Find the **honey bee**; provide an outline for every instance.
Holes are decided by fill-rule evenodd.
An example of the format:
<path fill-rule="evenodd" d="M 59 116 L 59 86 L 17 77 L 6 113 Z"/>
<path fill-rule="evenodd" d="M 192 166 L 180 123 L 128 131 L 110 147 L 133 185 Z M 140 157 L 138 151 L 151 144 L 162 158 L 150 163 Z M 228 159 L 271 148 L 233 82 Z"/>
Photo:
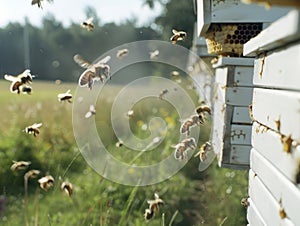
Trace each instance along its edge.
<path fill-rule="evenodd" d="M 27 172 L 26 172 L 24 176 L 24 177 L 27 181 L 29 179 L 36 178 L 40 173 L 40 171 L 38 170 L 31 170 Z"/>
<path fill-rule="evenodd" d="M 174 154 L 174 156 L 176 160 L 181 160 L 179 161 L 186 159 L 187 159 L 187 149 L 185 145 L 185 144 L 180 143 L 176 145 L 175 148 L 176 148 Z"/>
<path fill-rule="evenodd" d="M 178 71 L 172 71 L 170 74 L 170 75 L 173 81 L 174 80 L 176 81 L 174 82 L 181 83 L 180 74 Z"/>
<path fill-rule="evenodd" d="M 132 118 L 134 117 L 134 111 L 132 110 L 130 110 L 126 113 L 127 117 Z"/>
<path fill-rule="evenodd" d="M 192 120 L 194 125 L 198 125 L 199 127 L 199 125 L 204 124 L 204 120 L 202 115 L 193 115 L 189 118 Z"/>
<path fill-rule="evenodd" d="M 73 186 L 70 182 L 66 181 L 65 181 L 61 183 L 60 187 L 62 191 L 70 197 L 72 196 L 73 192 Z"/>
<path fill-rule="evenodd" d="M 81 23 L 81 27 L 89 31 L 93 31 L 94 27 L 93 21 L 93 17 L 91 17 L 87 19 Z"/>
<path fill-rule="evenodd" d="M 26 169 L 31 163 L 30 161 L 13 161 L 13 163 L 11 167 L 10 167 L 12 171 L 17 171 Z"/>
<path fill-rule="evenodd" d="M 190 118 L 188 118 L 188 119 L 184 121 L 180 128 L 180 132 L 183 134 L 187 133 L 186 134 L 188 137 L 190 134 L 190 128 L 194 126 L 195 125 L 193 120 Z"/>
<path fill-rule="evenodd" d="M 195 110 L 198 115 L 203 115 L 205 112 L 209 114 L 210 116 L 211 114 L 211 108 L 203 102 L 200 103 L 202 104 L 195 109 Z"/>
<path fill-rule="evenodd" d="M 249 197 L 245 197 L 241 199 L 241 205 L 245 207 L 245 208 L 249 206 L 250 206 L 250 204 L 248 200 Z"/>
<path fill-rule="evenodd" d="M 31 74 L 29 69 L 26 69 L 20 74 L 16 76 L 10 75 L 4 75 L 4 78 L 9 81 L 11 81 L 10 91 L 13 93 L 17 93 L 20 94 L 22 86 L 26 84 L 30 84 L 31 83 L 34 76 L 32 75 Z"/>
<path fill-rule="evenodd" d="M 171 36 L 170 41 L 174 44 L 176 44 L 178 40 L 184 41 L 186 39 L 187 35 L 187 33 L 183 31 L 178 31 L 174 29 L 172 29 L 172 31 L 173 35 Z"/>
<path fill-rule="evenodd" d="M 206 154 L 207 152 L 211 147 L 211 146 L 210 142 L 205 142 L 200 148 L 199 152 L 195 154 L 194 158 L 195 157 L 199 156 L 201 162 L 204 162 L 207 158 Z"/>
<path fill-rule="evenodd" d="M 159 50 L 157 50 L 149 52 L 150 58 L 151 60 L 152 58 L 152 60 L 157 58 L 159 54 Z"/>
<path fill-rule="evenodd" d="M 32 0 L 31 5 L 33 5 L 37 4 L 39 8 L 43 9 L 42 8 L 42 3 L 41 5 L 42 0 Z M 54 0 L 47 0 L 48 2 L 52 2 Z"/>
<path fill-rule="evenodd" d="M 187 138 L 183 140 L 182 139 L 181 143 L 184 144 L 185 147 L 188 148 L 195 149 L 196 147 L 197 146 L 194 138 Z"/>
<path fill-rule="evenodd" d="M 90 105 L 89 111 L 85 114 L 85 118 L 89 118 L 94 115 L 96 114 L 96 110 L 94 105 Z"/>
<path fill-rule="evenodd" d="M 54 186 L 54 178 L 50 175 L 46 175 L 48 176 L 45 176 L 39 179 L 38 181 L 40 185 L 40 186 L 43 190 L 47 191 L 49 188 Z"/>
<path fill-rule="evenodd" d="M 145 211 L 144 216 L 146 220 L 148 220 L 152 218 L 159 210 L 159 207 L 163 205 L 164 205 L 164 201 L 161 199 L 160 199 L 158 194 L 156 193 L 154 193 L 154 198 L 156 199 L 152 200 L 148 200 L 147 203 L 149 204 L 149 208 L 145 209 Z"/>
<path fill-rule="evenodd" d="M 105 64 L 112 58 L 109 56 L 107 56 L 94 64 L 84 59 L 81 55 L 77 54 L 73 58 L 76 63 L 80 66 L 87 69 L 81 74 L 81 75 L 79 79 L 79 86 L 82 87 L 87 87 L 92 90 L 92 86 L 95 80 L 101 80 L 102 83 L 103 81 L 109 77 L 110 69 L 109 65 Z"/>
<path fill-rule="evenodd" d="M 129 51 L 129 50 L 125 48 L 125 49 L 118 50 L 117 54 L 115 55 L 120 59 L 124 58 L 123 57 L 128 55 Z"/>
<path fill-rule="evenodd" d="M 120 140 L 115 144 L 117 148 L 118 147 L 122 147 L 124 143 L 122 142 L 124 141 Z"/>
<path fill-rule="evenodd" d="M 29 134 L 33 134 L 35 138 L 40 132 L 39 127 L 43 126 L 42 125 L 42 123 L 34 123 L 34 124 L 25 128 L 24 131 Z"/>
<path fill-rule="evenodd" d="M 72 103 L 71 98 L 72 100 L 72 94 L 69 92 L 72 90 L 67 90 L 67 92 L 58 94 L 57 97 L 58 97 L 58 101 L 62 102 L 63 101 L 69 101 L 67 102 Z"/>
<path fill-rule="evenodd" d="M 167 91 L 169 90 L 165 89 L 161 91 L 159 95 L 159 98 L 162 99 L 163 99 L 163 97 L 169 92 Z"/>

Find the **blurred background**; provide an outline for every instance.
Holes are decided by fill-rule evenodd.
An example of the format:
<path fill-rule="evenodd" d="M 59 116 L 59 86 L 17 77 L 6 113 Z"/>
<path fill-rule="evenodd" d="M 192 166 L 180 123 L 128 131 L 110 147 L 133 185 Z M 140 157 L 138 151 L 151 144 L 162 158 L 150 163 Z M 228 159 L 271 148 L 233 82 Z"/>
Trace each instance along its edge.
<path fill-rule="evenodd" d="M 77 146 L 72 130 L 72 104 L 57 102 L 57 95 L 70 89 L 72 93 L 76 90 L 78 78 L 83 71 L 73 60 L 73 56 L 79 53 L 92 62 L 105 52 L 122 44 L 142 40 L 157 40 L 168 41 L 172 35 L 172 29 L 187 31 L 187 40 L 179 44 L 189 49 L 193 46 L 194 25 L 196 17 L 192 0 L 182 1 L 175 0 L 83 1 L 42 1 L 42 9 L 28 1 L 11 2 L 0 0 L 0 103 L 1 107 L 0 138 L 0 225 L 213 225 L 246 225 L 246 210 L 240 203 L 242 198 L 247 196 L 247 171 L 236 171 L 217 167 L 216 161 L 204 172 L 198 172 L 199 158 L 193 158 L 174 176 L 162 183 L 141 187 L 133 187 L 118 184 L 105 179 L 98 174 L 86 163 Z M 131 154 L 125 147 L 118 148 L 114 145 L 118 142 L 111 125 L 110 113 L 114 96 L 121 90 L 128 75 L 133 79 L 139 77 L 136 71 L 143 70 L 152 75 L 169 78 L 172 67 L 159 65 L 136 65 L 121 70 L 122 76 L 109 81 L 110 85 L 103 90 L 105 98 L 98 99 L 95 119 L 99 133 L 109 151 L 116 157 L 130 162 Z M 170 145 L 178 142 L 180 122 L 175 108 L 169 104 L 150 99 L 136 105 L 134 109 L 135 116 L 130 122 L 131 129 L 135 135 L 141 138 L 147 137 L 149 132 L 146 126 L 153 114 L 153 106 L 156 110 L 155 117 L 161 117 L 167 122 L 169 130 L 164 142 L 157 146 L 171 156 L 174 150 Z M 6 74 L 17 75 L 27 68 L 36 76 L 33 82 L 31 95 L 13 94 L 9 91 L 10 83 L 2 78 Z M 143 216 L 145 209 L 149 207 L 146 201 L 152 199 L 155 191 L 166 203 L 153 218 L 147 221 Z M 185 89 L 195 103 L 199 102 L 199 97 L 188 75 L 181 71 L 181 86 Z M 49 174 L 55 178 L 54 187 L 46 191 L 40 189 L 37 179 Z M 201 129 L 197 149 L 210 138 L 211 121 L 208 119 Z M 24 128 L 36 122 L 42 122 L 41 132 L 36 138 L 23 132 Z M 22 160 L 31 162 L 28 168 L 16 172 L 10 169 L 13 160 L 18 161 Z M 73 195 L 69 197 L 60 191 L 61 180 L 70 181 L 73 185 Z M 40 176 L 29 180 L 27 188 L 23 174 L 32 169 L 40 170 Z M 89 32 L 81 27 L 79 23 L 93 16 L 94 30 Z"/>

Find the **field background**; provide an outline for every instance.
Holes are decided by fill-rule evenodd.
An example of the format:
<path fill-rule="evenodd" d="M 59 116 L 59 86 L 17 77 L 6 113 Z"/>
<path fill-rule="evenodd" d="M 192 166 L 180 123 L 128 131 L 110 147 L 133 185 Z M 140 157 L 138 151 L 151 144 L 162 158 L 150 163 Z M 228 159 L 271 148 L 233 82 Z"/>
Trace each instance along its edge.
<path fill-rule="evenodd" d="M 57 94 L 70 89 L 74 95 L 76 84 L 68 83 L 56 84 L 52 82 L 34 81 L 32 95 L 18 95 L 9 93 L 9 82 L 0 79 L 0 103 L 1 107 L 0 130 L 0 176 L 1 200 L 5 200 L 4 207 L 1 211 L 0 225 L 138 225 L 246 225 L 246 210 L 240 203 L 241 199 L 247 195 L 247 171 L 235 171 L 227 169 L 218 168 L 215 161 L 205 172 L 198 172 L 199 158 L 192 158 L 176 175 L 161 183 L 143 187 L 134 187 L 122 185 L 107 180 L 99 175 L 86 163 L 77 147 L 72 128 L 72 104 L 57 102 Z M 13 172 L 9 169 L 13 160 L 24 160 L 33 162 L 28 169 L 37 169 L 41 171 L 40 177 L 50 173 L 55 179 L 55 186 L 46 192 L 40 189 L 36 179 L 29 180 L 28 189 L 28 202 L 24 204 L 24 181 L 23 176 L 26 171 Z M 153 192 L 157 192 L 166 204 L 154 218 L 146 222 L 143 217 L 144 211 L 148 206 L 147 200 L 153 199 Z M 96 122 L 100 122 L 99 132 L 103 126 L 108 132 L 111 128 L 109 114 L 111 106 L 111 99 L 103 100 L 97 109 Z M 117 158 L 123 159 L 127 148 L 115 149 L 116 140 L 115 136 L 102 133 L 110 151 Z M 64 196 L 59 187 L 59 175 L 65 180 L 69 180 L 74 186 L 74 193 L 72 197 Z M 162 117 L 168 117 L 169 122 L 174 123 L 174 131 L 178 130 L 178 117 L 167 104 L 164 109 L 159 107 Z M 41 133 L 36 138 L 21 131 L 27 126 L 36 122 L 42 122 Z M 210 128 L 209 121 L 201 130 L 198 147 L 209 138 Z M 132 127 L 136 135 L 142 137 L 146 135 L 139 128 L 141 118 L 137 114 L 137 118 L 132 121 Z M 122 87 L 115 85 L 105 90 L 106 96 L 111 98 L 111 93 L 117 92 Z M 178 137 L 170 135 L 162 145 L 168 145 L 172 139 L 176 140 Z M 150 103 L 141 104 L 134 110 L 147 109 Z M 165 147 L 171 154 L 175 149 Z"/>

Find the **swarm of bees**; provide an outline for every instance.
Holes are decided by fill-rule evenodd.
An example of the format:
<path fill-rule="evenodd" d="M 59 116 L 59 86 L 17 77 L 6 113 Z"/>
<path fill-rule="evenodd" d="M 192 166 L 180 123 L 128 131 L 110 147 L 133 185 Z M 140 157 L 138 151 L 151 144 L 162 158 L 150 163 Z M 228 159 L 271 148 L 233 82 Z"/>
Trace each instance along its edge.
<path fill-rule="evenodd" d="M 147 220 L 149 220 L 159 211 L 159 207 L 163 205 L 164 205 L 164 201 L 161 199 L 160 199 L 158 194 L 156 193 L 154 193 L 154 200 L 149 200 L 146 202 L 150 205 L 149 206 L 146 210 L 145 208 L 144 218 Z"/>
<path fill-rule="evenodd" d="M 39 183 L 41 188 L 46 191 L 50 188 L 54 186 L 54 178 L 50 175 L 46 175 L 48 176 L 45 176 L 39 179 L 38 182 Z"/>
<path fill-rule="evenodd" d="M 187 37 L 187 33 L 183 31 L 178 31 L 174 29 L 172 31 L 173 35 L 171 36 L 170 41 L 174 44 L 178 43 L 176 42 L 179 41 L 184 41 L 186 38 Z"/>
<path fill-rule="evenodd" d="M 89 118 L 96 114 L 96 110 L 94 105 L 90 105 L 89 111 L 85 114 L 85 118 Z"/>
<path fill-rule="evenodd" d="M 26 169 L 31 163 L 30 161 L 13 161 L 13 163 L 11 167 L 11 170 L 14 171 L 18 171 Z"/>
<path fill-rule="evenodd" d="M 129 50 L 125 48 L 125 49 L 118 50 L 117 55 L 116 53 L 117 58 L 121 59 L 126 56 L 128 55 L 129 51 Z"/>
<path fill-rule="evenodd" d="M 87 30 L 88 31 L 93 31 L 94 27 L 93 21 L 93 17 L 91 17 L 87 19 L 81 23 L 81 27 Z"/>
<path fill-rule="evenodd" d="M 68 101 L 66 102 L 72 103 L 71 98 L 72 100 L 72 96 L 71 92 L 70 94 L 71 90 L 67 90 L 67 92 L 58 94 L 57 97 L 58 97 L 58 101 L 61 102 Z"/>
<path fill-rule="evenodd" d="M 21 92 L 25 93 L 29 93 L 31 92 L 31 88 L 29 85 L 34 77 L 33 74 L 32 76 L 29 69 L 26 69 L 20 74 L 16 76 L 10 75 L 4 75 L 4 78 L 9 81 L 11 82 L 10 90 L 13 94 L 14 93 L 20 94 Z"/>
<path fill-rule="evenodd" d="M 33 134 L 35 138 L 40 132 L 39 127 L 43 126 L 42 125 L 42 123 L 34 123 L 34 124 L 25 128 L 24 131 L 29 134 Z"/>
<path fill-rule="evenodd" d="M 80 55 L 78 54 L 73 57 L 73 58 L 76 63 L 83 68 L 87 68 L 86 69 L 81 75 L 79 79 L 79 86 L 82 87 L 87 87 L 92 90 L 92 86 L 95 80 L 101 80 L 101 82 L 104 82 L 108 77 L 109 79 L 110 70 L 110 66 L 106 63 L 112 58 L 109 56 L 107 56 L 94 64 L 89 62 Z"/>

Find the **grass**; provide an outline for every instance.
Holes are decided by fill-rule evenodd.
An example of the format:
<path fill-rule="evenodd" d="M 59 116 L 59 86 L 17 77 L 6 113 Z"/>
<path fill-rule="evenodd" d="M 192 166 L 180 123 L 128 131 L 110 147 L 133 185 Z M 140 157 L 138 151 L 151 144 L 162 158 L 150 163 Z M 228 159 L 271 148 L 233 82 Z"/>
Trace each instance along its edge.
<path fill-rule="evenodd" d="M 5 81 L 0 81 L 0 102 L 1 106 L 0 139 L 0 187 L 6 198 L 5 209 L 0 215 L 0 225 L 23 225 L 27 221 L 29 225 L 159 225 L 246 225 L 246 211 L 240 204 L 241 198 L 247 195 L 247 172 L 218 168 L 215 161 L 206 172 L 198 172 L 198 158 L 192 158 L 177 174 L 165 181 L 154 185 L 135 187 L 118 184 L 103 178 L 87 165 L 78 148 L 73 134 L 72 121 L 72 105 L 68 103 L 58 103 L 57 94 L 70 89 L 74 92 L 76 84 L 63 83 L 59 85 L 48 82 L 33 82 L 33 95 L 15 95 L 8 92 L 9 83 Z M 137 154 L 125 148 L 115 149 L 116 139 L 108 119 L 112 102 L 106 98 L 96 103 L 102 108 L 97 108 L 96 121 L 99 126 L 98 131 L 111 153 L 117 158 L 129 163 Z M 33 162 L 28 169 L 37 169 L 41 171 L 40 177 L 50 173 L 55 179 L 54 188 L 44 191 L 40 189 L 36 178 L 28 180 L 28 194 L 26 205 L 24 205 L 24 175 L 27 171 L 13 172 L 9 169 L 13 160 L 27 160 Z M 173 153 L 174 149 L 168 147 L 180 136 L 174 132 L 179 129 L 178 116 L 172 107 L 167 104 L 157 105 L 157 114 L 169 122 L 172 126 L 165 135 L 166 139 L 158 146 L 158 150 L 163 150 L 162 155 L 167 156 Z M 133 132 L 141 138 L 148 137 L 140 127 L 150 121 L 140 116 L 150 110 L 149 106 L 156 100 L 147 100 L 146 104 L 141 103 L 136 106 L 135 112 L 139 112 L 130 125 Z M 154 218 L 146 222 L 143 217 L 144 211 L 148 206 L 147 199 L 153 199 L 153 192 L 157 192 L 166 204 Z M 68 179 L 74 186 L 74 195 L 70 198 L 60 191 L 58 179 L 60 175 L 64 180 Z M 157 148 L 152 151 L 146 152 L 136 159 L 136 164 L 147 164 L 147 161 L 157 162 Z M 42 122 L 41 132 L 36 138 L 21 131 L 27 126 L 36 122 Z M 198 147 L 209 138 L 209 124 L 201 130 Z M 109 98 L 121 88 L 113 85 L 105 91 Z M 102 129 L 101 125 L 105 127 L 106 131 Z"/>

